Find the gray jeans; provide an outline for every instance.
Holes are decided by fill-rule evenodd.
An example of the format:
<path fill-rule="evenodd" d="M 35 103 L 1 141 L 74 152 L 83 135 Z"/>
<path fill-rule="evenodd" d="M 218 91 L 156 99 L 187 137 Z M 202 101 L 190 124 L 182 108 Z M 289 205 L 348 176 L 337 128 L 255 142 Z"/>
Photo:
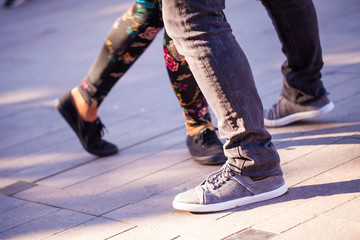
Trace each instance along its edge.
<path fill-rule="evenodd" d="M 163 15 L 165 27 L 169 35 L 173 38 L 179 52 L 184 55 L 189 64 L 198 84 L 218 119 L 219 134 L 226 139 L 224 150 L 230 164 L 234 170 L 239 171 L 242 175 L 251 176 L 269 176 L 282 174 L 278 153 L 271 141 L 271 135 L 264 129 L 263 108 L 254 81 L 250 67 L 246 57 L 233 35 L 230 26 L 226 21 L 223 14 L 225 0 L 163 0 Z"/>
<path fill-rule="evenodd" d="M 282 67 L 282 72 L 284 76 L 284 83 L 281 95 L 292 102 L 301 104 L 320 98 L 327 93 L 321 80 L 321 70 L 323 66 L 322 53 L 319 36 L 319 32 L 316 11 L 312 0 L 261 0 L 267 11 L 271 19 L 281 43 L 283 52 L 287 58 Z"/>

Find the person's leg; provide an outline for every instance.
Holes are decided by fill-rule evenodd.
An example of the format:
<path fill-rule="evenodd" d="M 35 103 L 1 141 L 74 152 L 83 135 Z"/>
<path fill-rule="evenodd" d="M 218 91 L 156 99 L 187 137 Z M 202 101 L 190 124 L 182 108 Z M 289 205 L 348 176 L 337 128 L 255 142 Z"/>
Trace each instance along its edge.
<path fill-rule="evenodd" d="M 142 4 L 137 3 L 119 18 L 113 25 L 107 37 L 103 47 L 100 53 L 80 85 L 78 87 L 81 94 L 90 107 L 94 105 L 98 107 L 116 83 L 144 52 L 151 43 L 156 35 L 163 27 L 161 12 L 157 0 L 138 1 Z"/>
<path fill-rule="evenodd" d="M 262 0 L 262 3 L 265 7 L 274 25 L 282 45 L 282 50 L 287 59 L 282 67 L 282 72 L 284 76 L 283 86 L 279 102 L 269 109 L 265 109 L 265 124 L 268 126 L 282 126 L 298 120 L 316 116 L 328 112 L 333 108 L 333 104 L 329 100 L 326 95 L 326 90 L 321 79 L 321 71 L 323 64 L 318 25 L 315 7 L 311 0 L 292 0 L 288 1 L 274 0 Z"/>
<path fill-rule="evenodd" d="M 165 30 L 163 45 L 165 62 L 171 84 L 183 110 L 186 121 L 187 136 L 186 143 L 192 158 L 197 162 L 201 164 L 216 164 L 223 163 L 227 160 L 223 152 L 223 146 L 216 134 L 215 129 L 212 124 L 208 105 L 206 100 L 196 82 L 184 57 L 178 53 L 174 44 L 173 40 L 169 37 Z"/>
<path fill-rule="evenodd" d="M 152 41 L 157 33 L 163 28 L 162 18 L 160 8 L 157 0 L 138 0 L 136 4 L 120 18 L 114 23 L 101 50 L 99 55 L 90 69 L 87 75 L 79 86 L 74 88 L 68 93 L 61 97 L 56 107 L 75 132 L 86 151 L 95 155 L 101 156 L 105 156 L 113 154 L 117 152 L 117 148 L 114 144 L 109 143 L 102 139 L 103 125 L 97 115 L 97 109 L 111 89 L 120 78 L 142 54 Z"/>
<path fill-rule="evenodd" d="M 173 41 L 168 35 L 165 30 L 164 37 L 164 54 L 165 62 L 170 81 L 174 91 L 177 97 L 184 112 L 185 117 L 186 121 L 186 126 L 189 130 L 189 134 L 197 127 L 209 124 L 211 124 L 211 119 L 209 110 L 207 102 L 196 82 L 196 81 L 190 70 L 189 66 L 186 61 L 183 55 L 179 54 L 177 51 Z"/>
<path fill-rule="evenodd" d="M 287 189 L 283 179 L 278 153 L 271 142 L 271 136 L 264 128 L 262 104 L 256 89 L 251 70 L 245 55 L 232 34 L 230 25 L 226 22 L 222 11 L 226 5 L 224 0 L 207 1 L 195 0 L 165 0 L 163 4 L 163 15 L 165 27 L 170 37 L 172 37 L 179 52 L 184 55 L 198 84 L 218 119 L 219 131 L 221 136 L 227 140 L 224 146 L 227 162 L 219 172 L 211 176 L 200 186 L 187 192 L 178 195 L 174 200 L 174 207 L 181 210 L 198 211 L 215 211 L 227 209 L 248 203 L 245 199 L 251 199 L 250 202 L 272 198 L 283 194 Z"/>

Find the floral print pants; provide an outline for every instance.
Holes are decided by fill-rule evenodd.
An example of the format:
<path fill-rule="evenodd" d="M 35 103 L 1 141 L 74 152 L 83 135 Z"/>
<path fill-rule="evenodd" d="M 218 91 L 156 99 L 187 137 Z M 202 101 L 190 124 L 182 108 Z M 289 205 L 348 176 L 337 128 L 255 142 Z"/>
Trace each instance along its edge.
<path fill-rule="evenodd" d="M 80 92 L 89 105 L 95 102 L 99 106 L 115 84 L 141 55 L 146 50 L 157 34 L 163 27 L 162 13 L 158 0 L 137 0 L 134 6 L 116 20 L 108 34 L 107 39 L 97 58 L 79 87 Z M 187 126 L 194 127 L 210 123 L 211 121 L 208 105 L 194 78 L 184 57 L 178 53 L 171 38 L 165 32 L 163 44 L 164 56 L 166 66 L 172 86 L 183 110 Z"/>

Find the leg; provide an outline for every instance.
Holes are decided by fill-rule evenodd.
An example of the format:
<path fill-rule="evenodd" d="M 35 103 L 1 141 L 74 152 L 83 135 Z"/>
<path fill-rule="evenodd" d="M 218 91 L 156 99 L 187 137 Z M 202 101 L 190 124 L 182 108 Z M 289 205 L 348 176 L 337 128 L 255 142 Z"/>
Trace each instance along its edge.
<path fill-rule="evenodd" d="M 271 198 L 283 194 L 287 189 L 282 177 L 282 173 L 279 163 L 279 157 L 272 143 L 270 134 L 264 129 L 262 105 L 255 86 L 251 70 L 246 57 L 231 32 L 230 26 L 224 19 L 223 10 L 225 5 L 223 0 L 208 1 L 194 0 L 165 0 L 163 4 L 163 14 L 165 27 L 170 37 L 172 37 L 180 53 L 184 55 L 201 89 L 218 119 L 219 123 L 219 133 L 228 140 L 224 146 L 228 161 L 218 173 L 209 177 L 201 186 L 177 196 L 174 201 L 174 207 L 182 210 L 199 211 L 213 211 L 222 210 L 238 206 L 245 196 L 263 194 L 261 193 L 276 191 L 267 196 Z"/>
<path fill-rule="evenodd" d="M 144 5 L 136 4 L 114 23 L 108 35 L 104 45 L 99 55 L 90 69 L 87 75 L 79 86 L 79 91 L 89 105 L 94 105 L 99 106 L 109 92 L 116 83 L 142 54 L 147 48 L 153 40 L 156 35 L 163 27 L 161 12 L 156 0 L 140 1 Z"/>
<path fill-rule="evenodd" d="M 151 43 L 156 34 L 162 29 L 163 25 L 160 9 L 157 0 L 139 1 L 136 5 L 115 22 L 99 55 L 80 85 L 72 90 L 61 98 L 57 105 L 59 111 L 75 132 L 86 151 L 97 156 L 105 156 L 114 154 L 118 151 L 115 145 L 102 139 L 103 125 L 97 115 L 97 110 L 104 98 L 109 92 L 114 85 Z"/>
<path fill-rule="evenodd" d="M 224 163 L 226 159 L 223 153 L 222 144 L 219 140 L 216 134 L 215 129 L 212 124 L 208 105 L 206 100 L 196 82 L 184 57 L 178 53 L 174 44 L 173 40 L 169 37 L 165 30 L 164 37 L 164 55 L 166 66 L 171 84 L 183 110 L 186 121 L 186 128 L 188 132 L 186 143 L 193 160 L 201 164 L 215 164 Z"/>
<path fill-rule="evenodd" d="M 271 109 L 265 110 L 265 124 L 269 126 L 279 126 L 288 124 L 294 121 L 316 116 L 331 110 L 333 106 L 326 94 L 326 90 L 321 79 L 321 70 L 323 65 L 322 56 L 317 19 L 315 8 L 311 0 L 292 0 L 288 1 L 268 0 L 261 0 L 269 14 L 282 44 L 282 50 L 288 60 L 282 65 L 282 72 L 284 76 L 284 81 L 280 101 Z"/>
<path fill-rule="evenodd" d="M 165 30 L 164 39 L 164 54 L 167 70 L 171 84 L 176 95 L 184 112 L 185 117 L 186 121 L 186 126 L 188 129 L 206 125 L 211 123 L 211 119 L 209 110 L 207 102 L 196 82 L 184 57 L 184 56 L 178 53 L 174 44 L 173 40 L 169 37 Z"/>

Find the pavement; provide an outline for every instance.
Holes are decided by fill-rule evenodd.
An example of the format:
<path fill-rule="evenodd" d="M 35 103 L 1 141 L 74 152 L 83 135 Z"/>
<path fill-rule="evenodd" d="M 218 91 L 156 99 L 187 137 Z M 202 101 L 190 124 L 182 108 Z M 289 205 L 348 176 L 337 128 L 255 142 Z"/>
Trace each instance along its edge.
<path fill-rule="evenodd" d="M 335 106 L 334 110 L 326 115 L 280 128 L 268 128 L 281 158 L 281 164 L 289 191 L 282 197 L 221 212 L 206 214 L 197 214 L 177 211 L 170 206 L 176 194 L 197 185 L 211 172 L 217 170 L 220 166 L 200 166 L 191 159 L 185 144 L 186 134 L 182 112 L 170 85 L 163 61 L 161 32 L 152 45 L 113 89 L 101 107 L 99 113 L 109 132 L 104 138 L 119 145 L 120 152 L 112 157 L 97 158 L 84 151 L 72 131 L 55 110 L 54 101 L 81 81 L 97 55 L 113 22 L 134 3 L 129 0 L 107 0 L 99 1 L 77 0 L 31 0 L 15 9 L 0 9 L 0 239 L 180 239 L 232 240 L 239 239 L 334 239 L 360 240 L 360 62 L 360 0 L 314 0 L 318 15 L 325 67 L 322 72 L 325 85 Z M 225 12 L 237 39 L 248 57 L 263 105 L 267 107 L 277 100 L 282 81 L 280 66 L 284 60 L 275 31 L 264 9 L 259 1 L 228 1 Z"/>

